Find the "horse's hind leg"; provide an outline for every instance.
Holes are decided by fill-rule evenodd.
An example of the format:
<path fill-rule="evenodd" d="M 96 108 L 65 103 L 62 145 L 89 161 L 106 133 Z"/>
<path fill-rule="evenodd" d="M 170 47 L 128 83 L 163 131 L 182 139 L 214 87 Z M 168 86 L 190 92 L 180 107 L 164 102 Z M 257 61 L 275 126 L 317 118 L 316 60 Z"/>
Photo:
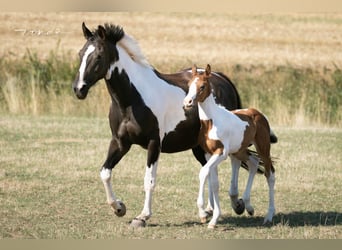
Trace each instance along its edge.
<path fill-rule="evenodd" d="M 245 192 L 244 191 L 243 200 L 245 204 L 245 207 L 249 215 L 254 215 L 254 209 L 250 202 L 250 195 L 254 179 L 254 178 L 256 174 L 257 173 L 259 160 L 255 157 L 251 155 L 250 155 L 248 159 L 247 164 L 249 168 L 249 174 Z"/>
<path fill-rule="evenodd" d="M 231 179 L 231 183 L 229 193 L 230 198 L 231 202 L 231 205 L 236 214 L 240 215 L 241 214 L 244 212 L 245 208 L 245 207 L 244 203 L 242 199 L 238 199 L 239 192 L 238 189 L 238 182 L 239 172 L 241 161 L 232 155 L 230 156 L 231 160 L 232 172 Z"/>
<path fill-rule="evenodd" d="M 270 158 L 271 157 L 268 157 L 263 159 L 265 166 L 266 171 L 265 174 L 267 181 L 269 189 L 269 205 L 267 214 L 265 218 L 264 219 L 264 224 L 269 223 L 271 223 L 274 215 L 275 213 L 274 191 L 275 181 L 275 173 L 272 162 Z"/>
<path fill-rule="evenodd" d="M 267 214 L 264 220 L 264 224 L 270 222 L 272 222 L 273 217 L 275 213 L 274 192 L 275 178 L 275 171 L 272 162 L 270 154 L 270 147 L 271 147 L 269 138 L 269 134 L 266 128 L 264 131 L 262 131 L 256 134 L 256 143 L 255 145 L 258 153 L 261 159 L 263 160 L 265 168 L 265 174 L 267 181 L 269 189 L 269 205 Z"/>

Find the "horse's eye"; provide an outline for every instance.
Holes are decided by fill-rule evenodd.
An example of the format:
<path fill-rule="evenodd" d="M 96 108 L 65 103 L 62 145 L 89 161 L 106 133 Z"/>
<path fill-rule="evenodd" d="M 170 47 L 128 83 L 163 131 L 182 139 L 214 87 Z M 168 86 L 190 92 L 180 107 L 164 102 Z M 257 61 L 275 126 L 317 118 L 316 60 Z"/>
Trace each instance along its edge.
<path fill-rule="evenodd" d="M 203 84 L 202 86 L 200 86 L 199 90 L 202 91 L 206 88 L 205 87 Z"/>

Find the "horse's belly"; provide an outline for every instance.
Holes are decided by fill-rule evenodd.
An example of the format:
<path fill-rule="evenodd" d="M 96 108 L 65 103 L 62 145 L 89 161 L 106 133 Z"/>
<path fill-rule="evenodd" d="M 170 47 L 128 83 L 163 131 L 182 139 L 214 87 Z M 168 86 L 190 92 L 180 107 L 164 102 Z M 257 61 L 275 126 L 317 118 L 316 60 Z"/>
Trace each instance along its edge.
<path fill-rule="evenodd" d="M 166 134 L 162 141 L 162 146 L 161 151 L 167 153 L 173 153 L 187 150 L 192 148 L 196 146 L 198 143 L 199 123 L 190 123 L 187 121 L 183 121 L 177 125 L 176 129 Z"/>

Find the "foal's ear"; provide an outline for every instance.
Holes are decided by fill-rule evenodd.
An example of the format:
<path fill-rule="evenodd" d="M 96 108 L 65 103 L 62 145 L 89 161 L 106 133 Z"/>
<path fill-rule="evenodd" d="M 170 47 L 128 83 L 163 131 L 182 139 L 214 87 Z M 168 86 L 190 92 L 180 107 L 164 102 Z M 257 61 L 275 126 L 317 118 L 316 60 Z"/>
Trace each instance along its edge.
<path fill-rule="evenodd" d="M 211 74 L 211 67 L 208 63 L 205 71 L 207 77 L 208 75 L 208 78 Z"/>
<path fill-rule="evenodd" d="M 105 28 L 101 25 L 99 25 L 98 28 L 98 33 L 99 37 L 103 40 L 105 40 L 106 36 L 106 32 Z"/>
<path fill-rule="evenodd" d="M 86 26 L 84 22 L 82 24 L 82 28 L 84 36 L 87 40 L 93 36 L 93 34 Z"/>
<path fill-rule="evenodd" d="M 197 66 L 194 64 L 192 67 L 192 74 L 193 76 L 197 74 Z"/>

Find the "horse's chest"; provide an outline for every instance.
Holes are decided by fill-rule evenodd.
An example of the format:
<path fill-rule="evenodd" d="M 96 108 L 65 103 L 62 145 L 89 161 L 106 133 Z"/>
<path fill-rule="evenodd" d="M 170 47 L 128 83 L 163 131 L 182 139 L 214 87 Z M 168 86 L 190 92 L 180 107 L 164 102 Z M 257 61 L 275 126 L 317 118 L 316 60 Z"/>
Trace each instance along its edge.
<path fill-rule="evenodd" d="M 199 143 L 204 150 L 208 153 L 213 154 L 220 154 L 223 152 L 224 146 L 220 139 L 216 136 L 215 129 L 213 126 L 213 121 L 211 120 L 201 120 L 201 126 L 199 136 Z"/>
<path fill-rule="evenodd" d="M 240 150 L 244 141 L 244 135 L 246 131 L 246 127 L 247 123 L 244 122 L 236 124 L 232 123 L 233 124 L 216 124 L 211 120 L 201 120 L 201 128 L 199 138 L 199 142 L 206 152 L 213 154 L 214 153 L 218 153 L 222 151 L 224 147 L 227 153 L 234 153 Z"/>

